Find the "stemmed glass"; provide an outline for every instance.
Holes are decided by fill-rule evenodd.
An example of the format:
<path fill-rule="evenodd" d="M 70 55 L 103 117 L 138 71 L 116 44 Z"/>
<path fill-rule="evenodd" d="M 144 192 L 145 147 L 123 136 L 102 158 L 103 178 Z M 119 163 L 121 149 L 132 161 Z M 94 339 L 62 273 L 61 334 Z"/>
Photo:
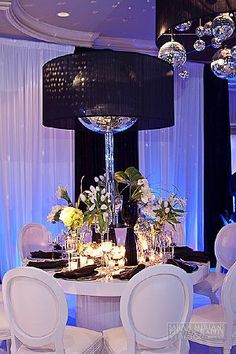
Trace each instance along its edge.
<path fill-rule="evenodd" d="M 109 267 L 110 258 L 110 254 L 112 249 L 112 242 L 110 241 L 105 241 L 101 243 L 101 247 L 103 254 L 103 261 L 105 265 L 105 273 L 106 273 L 105 277 L 105 281 L 108 281 L 112 279 L 111 267 Z"/>
<path fill-rule="evenodd" d="M 69 270 L 71 270 L 72 254 L 74 254 L 77 250 L 77 244 L 76 239 L 72 236 L 66 235 L 66 252 L 68 255 L 68 264 Z"/>
<path fill-rule="evenodd" d="M 48 244 L 52 253 L 52 260 L 54 260 L 54 247 L 56 243 L 54 239 L 53 239 L 51 234 L 49 234 L 48 239 Z"/>

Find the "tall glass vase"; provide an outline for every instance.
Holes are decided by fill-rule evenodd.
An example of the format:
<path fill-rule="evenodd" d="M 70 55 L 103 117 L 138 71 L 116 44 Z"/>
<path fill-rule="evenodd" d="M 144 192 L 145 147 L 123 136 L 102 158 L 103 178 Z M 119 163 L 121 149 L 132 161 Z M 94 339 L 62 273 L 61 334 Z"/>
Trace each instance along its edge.
<path fill-rule="evenodd" d="M 127 231 L 125 243 L 126 254 L 125 252 L 126 264 L 129 266 L 138 264 L 137 259 L 136 238 L 136 236 L 134 232 L 134 227 L 137 221 L 138 217 L 138 209 L 137 202 L 133 201 L 129 202 L 123 203 L 122 212 L 122 218 L 127 228 Z"/>

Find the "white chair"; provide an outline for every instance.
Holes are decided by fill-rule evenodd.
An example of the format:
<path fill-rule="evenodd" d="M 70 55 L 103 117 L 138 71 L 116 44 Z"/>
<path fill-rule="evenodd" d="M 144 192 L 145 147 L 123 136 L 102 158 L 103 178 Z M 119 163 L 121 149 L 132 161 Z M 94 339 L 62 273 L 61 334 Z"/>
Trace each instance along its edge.
<path fill-rule="evenodd" d="M 11 354 L 49 353 L 53 351 L 57 354 L 84 354 L 101 353 L 102 347 L 102 335 L 100 333 L 82 328 L 66 326 L 68 312 L 67 305 L 63 290 L 56 280 L 52 276 L 41 270 L 29 267 L 12 269 L 6 273 L 3 279 L 3 295 L 6 313 L 9 323 L 11 334 Z"/>
<path fill-rule="evenodd" d="M 230 268 L 230 269 L 224 279 L 221 296 L 220 304 L 210 304 L 193 310 L 192 317 L 189 324 L 188 336 L 189 340 L 205 345 L 213 347 L 223 347 L 223 354 L 229 354 L 233 345 L 236 345 L 236 263 Z"/>
<path fill-rule="evenodd" d="M 10 353 L 10 340 L 11 336 L 8 322 L 5 314 L 4 307 L 3 303 L 0 303 L 0 346 L 3 341 L 6 341 L 7 345 L 7 353 Z"/>
<path fill-rule="evenodd" d="M 216 272 L 211 272 L 203 281 L 199 283 L 194 286 L 194 292 L 205 296 L 209 297 L 212 303 L 218 303 L 219 301 L 217 294 L 218 291 L 222 286 L 225 275 L 222 272 L 222 268 L 228 270 L 236 260 L 236 223 L 232 223 L 224 226 L 218 233 L 216 237 L 214 249 L 217 263 L 216 266 Z"/>
<path fill-rule="evenodd" d="M 30 224 L 26 224 L 22 229 L 19 236 L 19 253 L 22 261 L 24 260 L 23 259 L 30 255 L 31 250 L 32 251 L 36 251 L 40 250 L 47 251 L 49 250 L 49 241 L 51 237 L 51 234 L 47 228 L 44 225 L 32 223 Z"/>
<path fill-rule="evenodd" d="M 119 327 L 103 331 L 104 343 L 104 352 L 115 354 L 158 353 L 179 354 L 189 353 L 189 348 L 188 341 L 182 340 L 181 335 L 182 326 L 188 323 L 191 315 L 193 295 L 192 283 L 188 274 L 181 269 L 171 265 L 159 265 L 145 269 L 133 277 L 128 283 L 121 298 L 120 310 L 123 327 Z"/>

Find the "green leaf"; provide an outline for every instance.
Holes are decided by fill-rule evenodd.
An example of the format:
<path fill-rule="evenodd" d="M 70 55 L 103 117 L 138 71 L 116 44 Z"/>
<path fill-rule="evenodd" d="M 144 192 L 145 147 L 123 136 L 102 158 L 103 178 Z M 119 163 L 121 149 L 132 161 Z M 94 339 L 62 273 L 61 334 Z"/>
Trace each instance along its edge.
<path fill-rule="evenodd" d="M 143 179 L 144 178 L 140 172 L 134 167 L 128 167 L 125 171 L 125 173 L 128 177 L 131 182 L 138 181 L 139 179 Z"/>
<path fill-rule="evenodd" d="M 128 184 L 129 180 L 129 179 L 125 172 L 123 171 L 119 171 L 115 173 L 114 177 L 116 181 L 116 182 L 126 184 Z"/>

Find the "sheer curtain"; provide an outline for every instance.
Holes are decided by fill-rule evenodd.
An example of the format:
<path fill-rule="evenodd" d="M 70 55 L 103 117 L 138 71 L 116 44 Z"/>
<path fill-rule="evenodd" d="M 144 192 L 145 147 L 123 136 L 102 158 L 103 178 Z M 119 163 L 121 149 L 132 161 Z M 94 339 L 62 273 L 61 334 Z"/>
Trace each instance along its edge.
<path fill-rule="evenodd" d="M 204 139 L 203 133 L 204 113 L 203 72 L 204 65 L 189 63 L 187 65 L 190 75 L 188 79 L 184 80 L 175 75 L 175 127 L 151 131 L 143 131 L 139 132 L 139 166 L 141 171 L 148 179 L 156 194 L 165 194 L 165 191 L 177 191 L 178 195 L 187 199 L 187 213 L 185 223 L 186 243 L 195 249 L 203 249 L 204 245 L 203 224 L 203 195 Z"/>
<path fill-rule="evenodd" d="M 74 132 L 42 127 L 42 65 L 54 57 L 60 56 L 73 51 L 73 47 L 34 42 L 4 39 L 0 39 L 0 74 L 1 78 L 0 113 L 0 166 L 1 170 L 0 179 L 0 238 L 1 242 L 0 255 L 0 266 L 2 275 L 10 268 L 19 265 L 18 248 L 18 236 L 21 229 L 24 224 L 33 222 L 45 224 L 55 235 L 58 231 L 57 226 L 49 224 L 46 219 L 52 205 L 57 204 L 55 192 L 58 185 L 66 185 L 69 189 L 69 193 L 73 196 L 74 176 Z"/>

